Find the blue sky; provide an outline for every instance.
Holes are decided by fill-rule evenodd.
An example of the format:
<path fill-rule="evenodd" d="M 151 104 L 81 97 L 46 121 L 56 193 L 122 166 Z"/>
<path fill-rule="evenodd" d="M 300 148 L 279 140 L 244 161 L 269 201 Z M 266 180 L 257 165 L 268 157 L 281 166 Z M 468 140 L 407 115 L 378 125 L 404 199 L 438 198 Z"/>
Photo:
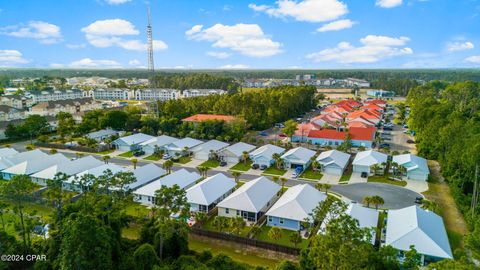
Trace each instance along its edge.
<path fill-rule="evenodd" d="M 304 68 L 435 68 L 480 67 L 480 0 L 249 0 L 222 1 L 218 0 L 152 0 L 152 18 L 156 68 L 200 69 L 205 68 Z M 147 0 L 24 0 L 20 1 L 0 0 L 0 67 L 125 68 L 144 68 L 147 64 L 146 49 Z"/>

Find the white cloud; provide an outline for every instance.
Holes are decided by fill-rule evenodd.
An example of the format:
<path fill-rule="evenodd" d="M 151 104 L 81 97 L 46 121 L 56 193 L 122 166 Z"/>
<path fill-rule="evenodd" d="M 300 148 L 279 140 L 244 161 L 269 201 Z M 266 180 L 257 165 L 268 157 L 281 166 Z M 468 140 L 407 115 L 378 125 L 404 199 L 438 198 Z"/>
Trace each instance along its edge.
<path fill-rule="evenodd" d="M 87 41 L 92 45 L 96 47 L 105 48 L 114 46 L 129 50 L 143 51 L 147 50 L 147 45 L 139 39 L 125 39 L 124 36 L 136 36 L 140 33 L 132 23 L 126 20 L 120 19 L 108 19 L 106 20 L 98 20 L 80 30 L 85 33 Z M 153 46 L 154 50 L 164 50 L 168 48 L 167 44 L 160 40 L 153 40 Z"/>
<path fill-rule="evenodd" d="M 139 61 L 140 60 L 135 59 L 131 60 L 130 60 L 128 64 L 132 66 L 138 66 L 143 64 Z"/>
<path fill-rule="evenodd" d="M 116 61 L 112 60 L 94 60 L 90 58 L 85 58 L 80 60 L 72 62 L 69 66 L 75 68 L 122 68 L 121 64 Z"/>
<path fill-rule="evenodd" d="M 375 5 L 384 8 L 391 8 L 396 7 L 401 5 L 403 1 L 401 0 L 377 0 Z"/>
<path fill-rule="evenodd" d="M 130 0 L 105 0 L 106 3 L 112 5 L 118 5 L 126 3 L 132 1 Z"/>
<path fill-rule="evenodd" d="M 319 32 L 336 31 L 353 27 L 356 23 L 357 22 L 352 21 L 349 19 L 342 19 L 344 20 L 339 20 L 328 23 L 324 25 L 317 29 L 318 33 Z"/>
<path fill-rule="evenodd" d="M 206 53 L 207 55 L 218 59 L 225 59 L 231 56 L 231 54 L 224 52 L 211 51 Z"/>
<path fill-rule="evenodd" d="M 476 64 L 480 64 L 480 55 L 474 55 L 476 56 L 471 56 L 464 59 L 464 62 L 469 63 Z"/>
<path fill-rule="evenodd" d="M 475 47 L 473 43 L 468 41 L 466 42 L 454 42 L 448 43 L 446 47 L 447 51 L 452 52 L 468 50 L 472 49 Z"/>
<path fill-rule="evenodd" d="M 51 63 L 49 66 L 52 68 L 64 68 L 65 66 L 64 64 L 58 63 Z"/>
<path fill-rule="evenodd" d="M 221 69 L 248 69 L 249 67 L 248 65 L 240 64 L 227 64 L 229 65 L 224 65 L 218 68 Z"/>
<path fill-rule="evenodd" d="M 49 23 L 41 21 L 31 21 L 26 25 L 19 25 L 9 26 L 1 29 L 1 34 L 21 38 L 30 38 L 38 40 L 41 44 L 54 44 L 62 41 L 62 37 L 60 27 L 54 24 Z"/>
<path fill-rule="evenodd" d="M 78 49 L 85 48 L 86 46 L 86 45 L 82 43 L 83 44 L 66 44 L 66 47 L 70 49 Z"/>
<path fill-rule="evenodd" d="M 323 22 L 335 20 L 348 13 L 348 8 L 346 4 L 338 0 L 306 0 L 302 1 L 290 0 L 277 0 L 275 6 L 249 4 L 249 7 L 255 11 L 259 12 L 263 12 L 271 16 L 283 18 L 291 17 L 298 21 L 315 22 Z"/>
<path fill-rule="evenodd" d="M 336 47 L 322 50 L 318 52 L 307 55 L 307 58 L 316 62 L 331 61 L 343 64 L 360 63 L 374 63 L 386 58 L 397 56 L 413 54 L 413 50 L 408 47 L 403 47 L 410 39 L 406 37 L 402 37 L 396 38 L 384 36 L 368 35 L 360 40 L 361 46 L 356 47 L 347 42 L 341 42 Z"/>
<path fill-rule="evenodd" d="M 244 55 L 252 57 L 266 57 L 275 55 L 281 53 L 281 43 L 274 41 L 265 34 L 259 25 L 255 24 L 244 24 L 240 23 L 232 26 L 220 24 L 216 24 L 210 28 L 204 29 L 202 25 L 193 26 L 190 30 L 186 31 L 187 38 L 198 41 L 208 41 L 213 43 L 211 47 L 218 48 L 226 48 Z"/>
<path fill-rule="evenodd" d="M 0 50 L 0 66 L 14 66 L 22 64 L 25 64 L 29 62 L 28 60 L 24 59 L 22 53 L 16 50 Z"/>

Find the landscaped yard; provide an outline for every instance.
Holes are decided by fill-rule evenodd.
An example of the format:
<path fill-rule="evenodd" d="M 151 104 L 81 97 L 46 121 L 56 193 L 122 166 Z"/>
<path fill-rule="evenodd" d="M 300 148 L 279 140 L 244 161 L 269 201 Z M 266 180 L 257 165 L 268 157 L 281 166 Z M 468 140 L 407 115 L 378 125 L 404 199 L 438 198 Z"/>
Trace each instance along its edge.
<path fill-rule="evenodd" d="M 315 171 L 311 169 L 313 168 L 309 168 L 301 174 L 299 178 L 302 179 L 315 180 L 319 180 L 322 178 L 323 174 L 319 170 Z"/>
<path fill-rule="evenodd" d="M 126 152 L 118 155 L 120 157 L 130 158 L 133 157 L 133 151 L 128 151 L 130 152 Z"/>
<path fill-rule="evenodd" d="M 126 206 L 126 214 L 130 216 L 139 217 L 145 217 L 149 215 L 150 214 L 150 210 L 145 206 L 135 202 L 129 202 Z"/>
<path fill-rule="evenodd" d="M 351 169 L 349 172 L 345 172 L 341 177 L 339 181 L 339 183 L 344 183 L 344 184 L 348 183 L 349 180 L 352 174 L 352 173 Z"/>
<path fill-rule="evenodd" d="M 202 226 L 203 229 L 211 231 L 218 231 L 213 225 L 213 223 L 215 216 L 213 216 L 209 218 Z M 247 237 L 247 236 L 250 231 L 251 228 L 253 228 L 249 226 L 245 226 L 240 232 L 239 236 Z M 223 232 L 229 233 L 233 233 L 231 229 L 224 229 Z"/>
<path fill-rule="evenodd" d="M 160 160 L 162 157 L 158 155 L 152 154 L 154 155 L 150 155 L 150 156 L 144 158 L 145 160 L 156 161 Z"/>
<path fill-rule="evenodd" d="M 245 163 L 246 162 L 240 162 L 238 163 L 234 166 L 229 169 L 232 170 L 237 171 L 241 171 L 243 172 L 247 171 L 251 168 L 252 164 L 252 162 L 253 161 L 249 160 Z"/>
<path fill-rule="evenodd" d="M 192 159 L 193 158 L 186 156 L 188 157 L 182 156 L 177 160 L 179 161 L 173 161 L 176 163 L 181 164 L 185 164 L 191 161 Z"/>
<path fill-rule="evenodd" d="M 275 240 L 271 239 L 268 235 L 268 233 L 271 228 L 270 226 L 262 226 L 257 234 L 256 233 L 255 239 L 256 239 L 277 244 L 292 247 L 294 247 L 294 245 L 290 240 L 290 238 L 293 233 L 298 233 L 295 231 L 288 230 L 284 229 L 281 229 L 281 236 L 279 240 Z M 308 240 L 302 238 L 302 242 L 297 245 L 297 249 L 298 248 L 306 247 L 308 243 Z"/>
<path fill-rule="evenodd" d="M 396 180 L 392 180 L 388 178 L 388 175 L 377 175 L 373 176 L 369 176 L 368 178 L 368 182 L 381 183 L 389 184 L 394 185 L 401 186 L 403 187 L 407 185 L 407 182 L 405 181 Z"/>
<path fill-rule="evenodd" d="M 220 164 L 220 162 L 216 160 L 208 160 L 199 165 L 205 167 L 214 168 L 218 167 Z"/>
<path fill-rule="evenodd" d="M 112 153 L 116 150 L 113 149 L 109 149 L 111 150 L 100 151 L 102 152 L 98 152 L 95 154 L 103 155 L 107 155 Z"/>
<path fill-rule="evenodd" d="M 278 169 L 278 168 L 272 166 L 272 167 L 267 168 L 262 174 L 273 175 L 281 176 L 285 174 L 287 170 L 282 169 Z"/>

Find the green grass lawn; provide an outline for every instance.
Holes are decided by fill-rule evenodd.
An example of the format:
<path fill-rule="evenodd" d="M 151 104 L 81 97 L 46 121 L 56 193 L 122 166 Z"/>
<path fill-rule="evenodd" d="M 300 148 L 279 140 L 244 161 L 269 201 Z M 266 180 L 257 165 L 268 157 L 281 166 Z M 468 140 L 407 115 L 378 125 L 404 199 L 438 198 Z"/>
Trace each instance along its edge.
<path fill-rule="evenodd" d="M 145 217 L 149 215 L 150 214 L 150 210 L 145 206 L 135 202 L 129 202 L 127 205 L 125 210 L 127 215 L 135 217 Z"/>
<path fill-rule="evenodd" d="M 199 165 L 201 166 L 211 168 L 215 168 L 219 166 L 220 164 L 220 162 L 216 160 L 208 160 Z"/>
<path fill-rule="evenodd" d="M 407 185 L 407 182 L 405 181 L 394 180 L 388 179 L 388 176 L 386 175 L 377 175 L 373 176 L 369 176 L 368 178 L 368 182 L 381 183 L 389 184 L 394 185 L 401 186 L 403 187 Z"/>
<path fill-rule="evenodd" d="M 116 150 L 112 149 L 111 150 L 107 150 L 99 152 L 95 153 L 97 154 L 102 155 L 107 155 L 112 153 Z"/>
<path fill-rule="evenodd" d="M 133 151 L 128 151 L 130 152 L 126 152 L 118 155 L 120 157 L 130 158 L 133 157 Z"/>
<path fill-rule="evenodd" d="M 193 158 L 189 157 L 182 156 L 177 160 L 179 161 L 173 161 L 176 163 L 181 164 L 185 164 L 193 160 L 191 159 Z"/>
<path fill-rule="evenodd" d="M 268 168 L 261 174 L 264 175 L 262 174 L 270 175 L 274 175 L 281 176 L 285 174 L 287 170 L 281 169 L 276 168 L 276 167 L 273 166 Z"/>
<path fill-rule="evenodd" d="M 250 170 L 251 167 L 253 162 L 250 160 L 249 159 L 246 163 L 242 162 L 237 163 L 236 165 L 230 168 L 230 170 L 239 171 L 245 172 L 246 171 Z"/>
<path fill-rule="evenodd" d="M 323 174 L 319 171 L 314 171 L 310 168 L 306 170 L 298 177 L 301 179 L 316 180 L 320 180 L 323 176 Z"/>
<path fill-rule="evenodd" d="M 154 154 L 152 155 L 151 155 L 147 157 L 144 158 L 144 160 L 157 161 L 162 159 L 162 157 Z"/>
<path fill-rule="evenodd" d="M 339 181 L 339 183 L 348 183 L 349 180 L 352 174 L 352 171 L 350 171 L 345 173 L 341 176 L 341 177 Z"/>
<path fill-rule="evenodd" d="M 255 239 L 256 239 L 277 244 L 292 247 L 294 247 L 293 243 L 290 241 L 290 237 L 293 233 L 297 233 L 297 232 L 289 230 L 283 229 L 281 229 L 281 237 L 279 240 L 275 240 L 271 239 L 268 235 L 268 233 L 271 228 L 270 226 L 262 226 L 259 231 L 255 237 Z M 307 246 L 308 244 L 308 240 L 302 238 L 302 242 L 297 245 L 297 248 L 302 248 Z"/>
<path fill-rule="evenodd" d="M 202 227 L 203 229 L 211 231 L 218 231 L 213 225 L 213 221 L 215 217 L 216 216 L 212 216 L 212 217 L 208 219 Z M 251 228 L 250 226 L 245 226 L 240 232 L 239 236 L 246 237 L 247 237 L 248 233 L 250 232 Z M 230 233 L 237 235 L 237 234 L 232 231 L 231 229 L 227 228 L 228 229 L 224 229 L 223 232 Z"/>

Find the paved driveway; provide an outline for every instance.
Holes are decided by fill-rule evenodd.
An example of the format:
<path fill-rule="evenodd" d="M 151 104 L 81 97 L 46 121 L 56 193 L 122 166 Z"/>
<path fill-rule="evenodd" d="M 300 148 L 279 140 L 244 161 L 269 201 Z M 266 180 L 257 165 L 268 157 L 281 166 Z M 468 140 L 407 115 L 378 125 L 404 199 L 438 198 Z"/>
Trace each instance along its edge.
<path fill-rule="evenodd" d="M 334 185 L 338 184 L 341 177 L 340 175 L 336 175 L 324 173 L 321 179 L 320 180 L 321 183 L 334 184 Z"/>
<path fill-rule="evenodd" d="M 352 172 L 352 174 L 348 183 L 350 184 L 361 183 L 367 183 L 368 179 L 369 178 L 363 178 L 361 177 L 361 173 L 357 172 Z"/>
<path fill-rule="evenodd" d="M 380 207 L 382 208 L 393 209 L 397 209 L 407 207 L 415 204 L 414 202 L 416 197 L 421 197 L 422 195 L 411 190 L 396 186 L 378 183 L 359 183 L 355 184 L 340 185 L 332 186 L 331 191 L 342 195 L 354 201 L 361 203 L 364 197 L 370 196 L 377 195 L 383 198 L 386 203 Z"/>

